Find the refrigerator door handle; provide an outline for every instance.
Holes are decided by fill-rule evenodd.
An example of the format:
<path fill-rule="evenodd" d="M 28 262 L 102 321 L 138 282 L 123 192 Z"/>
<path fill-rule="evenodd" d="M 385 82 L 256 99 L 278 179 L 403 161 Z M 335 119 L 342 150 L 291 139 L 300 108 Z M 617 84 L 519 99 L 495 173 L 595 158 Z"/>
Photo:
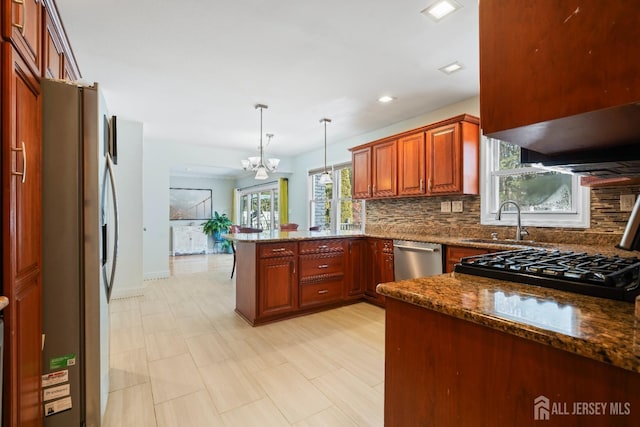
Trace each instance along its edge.
<path fill-rule="evenodd" d="M 119 218 L 117 198 L 117 193 L 113 168 L 113 162 L 110 154 L 106 153 L 105 157 L 106 161 L 106 173 L 108 173 L 113 202 L 113 208 L 114 218 L 113 222 L 114 228 L 113 257 L 111 265 L 111 273 L 107 280 L 105 271 L 104 270 L 107 266 L 103 264 L 103 271 L 105 274 L 105 282 L 107 301 L 110 301 L 110 298 L 114 283 L 117 260 L 119 233 Z M 102 199 L 102 206 L 105 210 L 106 196 L 106 182 L 103 186 Z M 103 231 L 106 235 L 106 223 L 103 227 Z M 103 256 L 105 260 L 107 256 L 106 251 Z M 103 247 L 106 247 L 106 243 L 103 243 Z M 102 241 L 105 242 L 106 238 Z"/>

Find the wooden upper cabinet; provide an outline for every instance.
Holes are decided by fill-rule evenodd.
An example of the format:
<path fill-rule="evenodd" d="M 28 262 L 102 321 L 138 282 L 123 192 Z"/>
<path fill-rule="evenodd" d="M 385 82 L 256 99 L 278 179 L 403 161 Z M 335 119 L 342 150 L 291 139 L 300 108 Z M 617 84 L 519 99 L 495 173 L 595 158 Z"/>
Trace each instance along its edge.
<path fill-rule="evenodd" d="M 479 130 L 478 123 L 462 120 L 455 123 L 445 125 L 428 130 L 426 134 L 427 168 L 427 194 L 479 194 Z"/>
<path fill-rule="evenodd" d="M 585 0 L 577 3 L 546 0 L 524 3 L 519 0 L 482 0 L 479 9 L 480 82 L 480 105 L 483 133 L 544 154 L 559 154 L 636 143 L 640 138 L 640 127 L 636 126 L 640 110 L 640 74 L 638 64 L 640 56 L 640 17 L 637 0 L 620 0 L 604 4 L 601 0 Z"/>
<path fill-rule="evenodd" d="M 352 162 L 353 176 L 352 197 L 358 199 L 371 197 L 371 147 L 367 147 L 352 151 Z"/>
<path fill-rule="evenodd" d="M 397 140 L 376 144 L 372 146 L 372 193 L 373 197 L 395 196 L 397 192 Z"/>
<path fill-rule="evenodd" d="M 80 79 L 80 73 L 69 41 L 64 30 L 58 11 L 53 0 L 41 0 L 45 6 L 43 34 L 43 52 L 42 77 L 62 79 L 70 81 L 74 81 Z"/>
<path fill-rule="evenodd" d="M 29 67 L 32 73 L 39 76 L 41 64 L 41 46 L 42 40 L 41 36 L 42 20 L 42 2 L 38 0 L 2 0 L 2 32 L 3 38 L 10 41 L 18 51 Z"/>
<path fill-rule="evenodd" d="M 398 195 L 417 195 L 424 194 L 426 189 L 425 148 L 425 135 L 424 131 L 398 139 Z"/>

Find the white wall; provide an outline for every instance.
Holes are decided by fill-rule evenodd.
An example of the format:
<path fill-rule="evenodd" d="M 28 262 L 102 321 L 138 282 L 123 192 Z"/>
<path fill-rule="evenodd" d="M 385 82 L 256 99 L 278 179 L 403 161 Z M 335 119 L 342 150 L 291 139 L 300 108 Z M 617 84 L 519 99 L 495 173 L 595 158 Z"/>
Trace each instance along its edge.
<path fill-rule="evenodd" d="M 170 171 L 172 166 L 182 166 L 187 165 L 229 168 L 236 168 L 241 171 L 240 160 L 256 154 L 252 152 L 245 152 L 234 150 L 182 144 L 171 141 L 145 139 L 143 145 L 143 205 L 144 241 L 143 268 L 145 280 L 169 277 L 169 262 L 168 249 L 170 245 L 169 206 Z M 281 157 L 279 169 L 284 172 L 291 172 L 293 165 L 291 158 Z"/>
<path fill-rule="evenodd" d="M 216 211 L 220 214 L 226 214 L 231 219 L 232 203 L 233 198 L 232 194 L 234 187 L 235 180 L 231 179 L 220 179 L 208 177 L 196 177 L 170 176 L 170 187 L 175 188 L 185 188 L 208 189 L 212 190 L 212 210 L 211 214 Z M 205 220 L 171 220 L 169 226 L 191 225 L 200 226 Z M 209 235 L 209 252 L 213 252 L 213 238 Z M 170 240 L 169 250 L 172 243 Z"/>
<path fill-rule="evenodd" d="M 351 155 L 350 148 L 389 136 L 436 122 L 461 114 L 466 113 L 480 117 L 479 96 L 471 98 L 377 130 L 333 143 L 328 139 L 327 152 L 327 165 L 351 162 Z M 289 180 L 289 208 L 290 212 L 289 221 L 300 224 L 300 229 L 308 228 L 309 219 L 307 197 L 307 180 L 309 170 L 323 167 L 324 155 L 323 149 L 306 153 L 295 158 L 294 170 Z"/>
<path fill-rule="evenodd" d="M 129 121 L 118 118 L 117 124 L 118 162 L 115 168 L 116 182 L 118 193 L 119 223 L 119 238 L 117 267 L 112 294 L 112 298 L 123 298 L 143 294 L 144 287 L 143 280 L 143 234 L 142 227 L 143 221 L 142 172 L 141 168 L 142 158 L 143 124 L 138 122 Z"/>

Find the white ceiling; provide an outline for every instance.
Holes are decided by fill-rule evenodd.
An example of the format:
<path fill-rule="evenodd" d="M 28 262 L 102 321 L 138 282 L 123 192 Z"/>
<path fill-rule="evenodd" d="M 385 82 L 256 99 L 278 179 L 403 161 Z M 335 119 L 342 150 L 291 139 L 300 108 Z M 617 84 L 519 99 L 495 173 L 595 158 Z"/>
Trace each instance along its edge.
<path fill-rule="evenodd" d="M 327 127 L 328 144 L 387 126 L 478 94 L 478 0 L 457 0 L 463 7 L 438 23 L 419 13 L 434 0 L 234 0 L 56 0 L 84 79 L 101 83 L 111 113 L 129 119 L 143 122 L 145 138 L 224 147 L 247 151 L 256 150 L 259 140 L 259 112 L 253 108 L 256 103 L 269 104 L 269 109 L 264 111 L 264 133 L 275 133 L 269 149 L 271 155 L 294 155 L 322 147 L 324 135 L 320 118 L 327 117 L 333 120 Z M 465 68 L 449 77 L 437 69 L 458 60 Z M 381 104 L 376 99 L 384 93 L 398 98 L 390 104 Z"/>

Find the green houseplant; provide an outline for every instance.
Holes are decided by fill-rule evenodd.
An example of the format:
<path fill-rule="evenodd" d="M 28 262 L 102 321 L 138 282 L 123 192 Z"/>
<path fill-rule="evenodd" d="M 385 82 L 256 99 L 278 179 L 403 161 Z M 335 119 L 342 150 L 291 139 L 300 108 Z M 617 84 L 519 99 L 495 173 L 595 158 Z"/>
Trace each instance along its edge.
<path fill-rule="evenodd" d="M 212 235 L 216 242 L 222 240 L 220 236 L 223 232 L 227 232 L 230 228 L 233 222 L 228 218 L 226 214 L 220 214 L 215 210 L 214 216 L 202 224 L 203 228 L 203 232 L 208 235 Z"/>

